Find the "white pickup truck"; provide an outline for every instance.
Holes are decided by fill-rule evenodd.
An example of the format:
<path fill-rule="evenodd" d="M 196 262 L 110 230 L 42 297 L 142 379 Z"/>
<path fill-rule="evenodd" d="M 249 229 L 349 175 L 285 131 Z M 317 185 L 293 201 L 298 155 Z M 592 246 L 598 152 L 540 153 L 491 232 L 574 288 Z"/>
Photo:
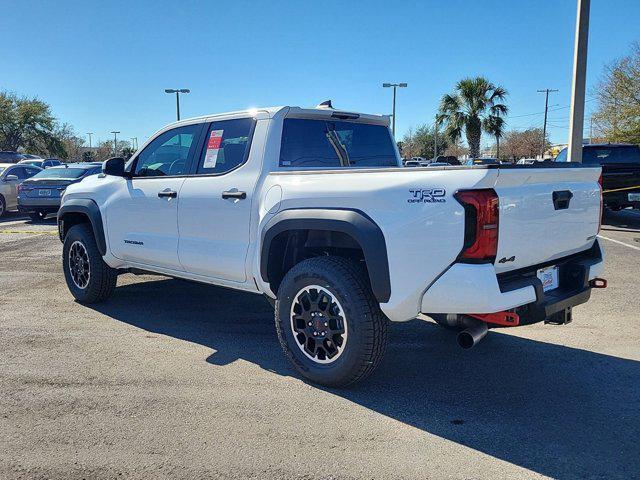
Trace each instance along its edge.
<path fill-rule="evenodd" d="M 472 347 L 490 328 L 541 322 L 563 324 L 571 320 L 571 307 L 588 301 L 592 287 L 604 287 L 602 253 L 597 239 L 601 207 L 600 169 L 571 164 L 507 166 L 454 166 L 404 169 L 388 126 L 388 117 L 340 111 L 330 108 L 277 107 L 206 116 L 174 123 L 157 132 L 126 164 L 120 157 L 105 161 L 102 172 L 67 188 L 57 220 L 62 242 L 64 275 L 71 293 L 81 303 L 98 302 L 112 295 L 119 273 L 152 272 L 266 295 L 274 303 L 276 330 L 286 355 L 304 377 L 323 385 L 342 386 L 362 379 L 374 370 L 384 354 L 389 321 L 400 322 L 426 316 L 461 331 L 457 338 L 462 347 Z"/>

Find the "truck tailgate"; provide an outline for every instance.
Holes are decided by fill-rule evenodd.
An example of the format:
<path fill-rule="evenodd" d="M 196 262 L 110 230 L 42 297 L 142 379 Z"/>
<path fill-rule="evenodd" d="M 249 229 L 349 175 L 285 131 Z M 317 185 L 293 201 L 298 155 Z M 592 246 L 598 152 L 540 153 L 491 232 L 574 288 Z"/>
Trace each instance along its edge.
<path fill-rule="evenodd" d="M 499 233 L 497 254 L 495 264 L 496 272 L 500 273 L 539 264 L 579 252 L 591 246 L 598 232 L 600 218 L 600 188 L 598 182 L 601 168 L 576 167 L 572 168 L 500 168 L 494 188 L 499 198 Z"/>

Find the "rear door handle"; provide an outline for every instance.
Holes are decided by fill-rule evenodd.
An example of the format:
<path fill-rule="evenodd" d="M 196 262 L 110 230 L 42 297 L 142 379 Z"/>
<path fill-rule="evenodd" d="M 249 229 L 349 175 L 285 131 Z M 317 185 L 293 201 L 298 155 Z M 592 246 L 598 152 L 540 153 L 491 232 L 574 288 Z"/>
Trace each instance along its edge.
<path fill-rule="evenodd" d="M 177 196 L 177 192 L 169 189 L 165 189 L 157 194 L 159 198 L 176 198 Z"/>
<path fill-rule="evenodd" d="M 234 191 L 223 191 L 222 194 L 222 198 L 225 199 L 231 199 L 229 198 L 238 199 L 246 199 L 247 195 L 246 196 L 246 192 L 233 190 Z"/>

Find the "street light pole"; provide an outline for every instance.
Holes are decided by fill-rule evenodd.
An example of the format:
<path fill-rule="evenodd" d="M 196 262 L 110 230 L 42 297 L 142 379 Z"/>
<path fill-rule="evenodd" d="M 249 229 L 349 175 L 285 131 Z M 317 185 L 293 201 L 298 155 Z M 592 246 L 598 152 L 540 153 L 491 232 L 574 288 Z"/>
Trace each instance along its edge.
<path fill-rule="evenodd" d="M 165 93 L 170 94 L 171 94 L 175 93 L 176 97 L 176 107 L 177 121 L 180 121 L 180 111 L 179 94 L 186 94 L 190 93 L 190 89 L 165 89 Z"/>
<path fill-rule="evenodd" d="M 392 128 L 392 132 L 395 139 L 396 110 L 396 88 L 404 88 L 409 85 L 406 83 L 382 83 L 384 88 L 393 87 L 393 95 Z"/>
<path fill-rule="evenodd" d="M 94 132 L 87 132 L 86 134 L 88 135 L 89 141 L 89 149 L 93 148 L 92 147 L 92 139 L 91 137 Z"/>
<path fill-rule="evenodd" d="M 570 135 L 568 149 L 568 161 L 582 163 L 582 150 L 584 119 L 587 55 L 590 6 L 590 0 L 577 0 L 577 12 L 574 57 L 570 123 Z"/>
<path fill-rule="evenodd" d="M 546 141 L 547 114 L 548 112 L 548 100 L 550 92 L 558 92 L 558 89 L 545 89 L 541 90 L 537 90 L 538 93 L 546 93 L 545 106 L 544 119 L 543 130 L 541 150 L 541 158 L 544 158 L 544 154 Z"/>
<path fill-rule="evenodd" d="M 112 131 L 111 133 L 115 134 L 114 135 L 114 157 L 117 156 L 117 134 L 121 132 L 119 131 Z"/>

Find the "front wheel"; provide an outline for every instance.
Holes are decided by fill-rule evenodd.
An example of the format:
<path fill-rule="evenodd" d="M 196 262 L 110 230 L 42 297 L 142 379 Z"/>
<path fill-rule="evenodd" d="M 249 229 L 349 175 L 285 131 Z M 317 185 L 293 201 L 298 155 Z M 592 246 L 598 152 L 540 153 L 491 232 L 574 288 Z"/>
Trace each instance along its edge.
<path fill-rule="evenodd" d="M 285 353 L 300 374 L 315 383 L 335 387 L 348 385 L 363 379 L 372 373 L 380 362 L 386 349 L 388 322 L 372 293 L 365 272 L 353 261 L 338 257 L 317 257 L 300 262 L 287 273 L 278 290 L 275 312 L 276 327 L 279 339 Z"/>
<path fill-rule="evenodd" d="M 98 249 L 92 229 L 88 224 L 77 224 L 70 229 L 65 238 L 63 248 L 63 268 L 66 282 L 70 291 L 77 301 L 84 304 L 94 303 L 102 301 L 109 297 L 114 291 L 117 280 L 117 270 L 110 267 L 105 263 Z"/>

